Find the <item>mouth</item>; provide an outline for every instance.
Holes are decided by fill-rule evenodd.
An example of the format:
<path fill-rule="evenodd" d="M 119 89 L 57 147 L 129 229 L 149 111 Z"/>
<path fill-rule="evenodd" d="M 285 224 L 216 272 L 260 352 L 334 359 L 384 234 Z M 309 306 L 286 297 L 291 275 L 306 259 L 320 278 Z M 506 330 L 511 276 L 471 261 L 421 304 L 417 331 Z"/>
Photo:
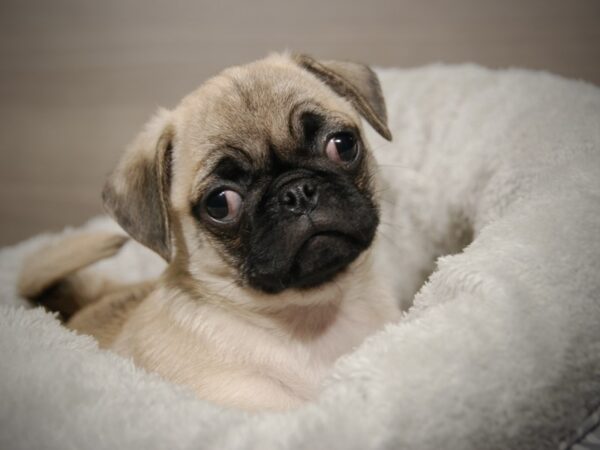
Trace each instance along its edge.
<path fill-rule="evenodd" d="M 336 275 L 344 270 L 368 246 L 354 237 L 339 231 L 332 230 L 314 233 L 307 238 L 297 251 L 289 275 L 287 286 L 304 289 L 316 287 L 333 279 Z"/>
<path fill-rule="evenodd" d="M 371 239 L 366 239 L 338 230 L 324 229 L 312 230 L 299 244 L 297 248 L 292 254 L 287 263 L 282 260 L 278 270 L 274 270 L 272 265 L 267 273 L 255 273 L 249 279 L 251 285 L 265 292 L 276 294 L 289 288 L 304 289 L 309 289 L 317 287 L 330 281 L 336 276 L 342 272 L 370 245 Z"/>
<path fill-rule="evenodd" d="M 369 244 L 345 233 L 335 230 L 328 230 L 313 233 L 307 237 L 297 250 L 286 276 L 277 280 L 273 284 L 263 281 L 261 288 L 268 292 L 277 293 L 289 288 L 306 289 L 317 287 L 331 280 L 338 274 L 348 267 Z"/>

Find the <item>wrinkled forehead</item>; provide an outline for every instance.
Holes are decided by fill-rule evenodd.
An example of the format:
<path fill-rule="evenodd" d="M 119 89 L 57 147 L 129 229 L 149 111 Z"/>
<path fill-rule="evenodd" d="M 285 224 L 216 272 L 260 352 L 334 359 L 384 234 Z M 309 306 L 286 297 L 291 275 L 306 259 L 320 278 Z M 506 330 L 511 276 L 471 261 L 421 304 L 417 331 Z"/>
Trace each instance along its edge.
<path fill-rule="evenodd" d="M 296 137 L 299 117 L 307 111 L 326 116 L 328 120 L 359 126 L 359 118 L 348 102 L 337 95 L 329 88 L 303 69 L 292 63 L 284 64 L 272 64 L 259 62 L 250 65 L 229 69 L 206 83 L 182 102 L 180 120 L 180 141 L 189 159 L 200 161 L 210 152 L 221 147 L 233 147 L 245 150 L 258 159 L 269 157 L 268 153 L 274 149 L 284 149 L 292 145 Z"/>

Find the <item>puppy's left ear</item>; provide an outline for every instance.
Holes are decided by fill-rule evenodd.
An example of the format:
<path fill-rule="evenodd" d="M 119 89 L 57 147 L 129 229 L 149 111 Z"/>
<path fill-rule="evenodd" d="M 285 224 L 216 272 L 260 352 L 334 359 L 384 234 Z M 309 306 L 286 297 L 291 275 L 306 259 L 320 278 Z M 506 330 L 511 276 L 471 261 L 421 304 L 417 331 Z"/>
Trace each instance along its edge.
<path fill-rule="evenodd" d="M 368 66 L 356 63 L 340 61 L 318 61 L 306 55 L 294 55 L 293 59 L 299 65 L 315 75 L 324 82 L 339 95 L 349 100 L 356 109 L 381 136 L 391 142 L 392 136 L 387 124 L 386 108 L 379 81 L 376 74 Z"/>
<path fill-rule="evenodd" d="M 171 164 L 172 144 L 174 137 L 174 130 L 171 111 L 161 109 L 145 126 L 125 152 L 121 160 L 106 182 L 102 195 L 105 209 L 121 226 L 134 239 L 153 250 L 169 262 L 171 258 L 171 239 L 169 213 L 170 174 Z"/>

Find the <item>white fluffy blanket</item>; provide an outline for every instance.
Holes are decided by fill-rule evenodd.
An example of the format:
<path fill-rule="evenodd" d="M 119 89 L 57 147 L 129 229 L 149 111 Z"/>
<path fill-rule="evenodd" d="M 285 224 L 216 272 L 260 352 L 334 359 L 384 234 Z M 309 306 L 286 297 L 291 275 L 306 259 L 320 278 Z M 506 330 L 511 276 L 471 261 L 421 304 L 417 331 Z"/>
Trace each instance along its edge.
<path fill-rule="evenodd" d="M 390 145 L 370 134 L 385 178 L 385 216 L 378 242 L 381 270 L 386 272 L 403 306 L 415 301 L 401 322 L 375 335 L 337 364 L 317 402 L 285 414 L 250 414 L 224 409 L 195 399 L 191 393 L 135 368 L 130 361 L 98 348 L 92 339 L 66 331 L 51 315 L 39 309 L 27 309 L 15 293 L 15 280 L 24 255 L 54 237 L 41 236 L 0 252 L 0 449 L 115 449 L 245 448 L 326 449 L 543 449 L 577 441 L 576 429 L 588 418 L 587 430 L 594 427 L 592 412 L 600 404 L 600 89 L 547 74 L 517 70 L 491 71 L 472 66 L 434 66 L 410 70 L 380 70 L 395 140 Z M 95 267 L 121 278 L 138 279 L 158 273 L 162 262 L 136 244 L 128 244 L 120 256 Z M 106 218 L 88 223 L 87 228 L 115 228 Z"/>

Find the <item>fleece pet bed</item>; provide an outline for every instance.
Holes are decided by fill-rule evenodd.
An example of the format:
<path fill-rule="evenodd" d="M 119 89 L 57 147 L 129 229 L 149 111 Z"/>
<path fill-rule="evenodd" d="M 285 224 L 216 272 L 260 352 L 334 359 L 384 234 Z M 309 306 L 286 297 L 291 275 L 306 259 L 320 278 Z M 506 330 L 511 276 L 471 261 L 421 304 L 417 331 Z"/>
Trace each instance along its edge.
<path fill-rule="evenodd" d="M 395 141 L 387 144 L 370 132 L 385 183 L 382 190 L 384 214 L 377 249 L 379 267 L 397 292 L 399 303 L 406 307 L 415 301 L 400 323 L 388 326 L 338 362 L 316 402 L 291 412 L 251 414 L 222 408 L 196 399 L 191 392 L 168 383 L 108 351 L 100 351 L 92 339 L 69 332 L 49 313 L 28 307 L 15 293 L 15 281 L 24 256 L 58 236 L 42 235 L 0 252 L 0 449 L 126 448 L 131 449 L 243 448 L 323 449 L 508 449 L 583 448 L 596 442 L 600 400 L 600 90 L 592 85 L 537 72 L 517 70 L 492 71 L 474 66 L 432 66 L 409 70 L 379 70 Z M 93 267 L 120 279 L 136 280 L 155 275 L 163 268 L 159 258 L 132 242 L 116 257 Z M 85 225 L 84 229 L 118 229 L 108 218 L 98 218 Z"/>

